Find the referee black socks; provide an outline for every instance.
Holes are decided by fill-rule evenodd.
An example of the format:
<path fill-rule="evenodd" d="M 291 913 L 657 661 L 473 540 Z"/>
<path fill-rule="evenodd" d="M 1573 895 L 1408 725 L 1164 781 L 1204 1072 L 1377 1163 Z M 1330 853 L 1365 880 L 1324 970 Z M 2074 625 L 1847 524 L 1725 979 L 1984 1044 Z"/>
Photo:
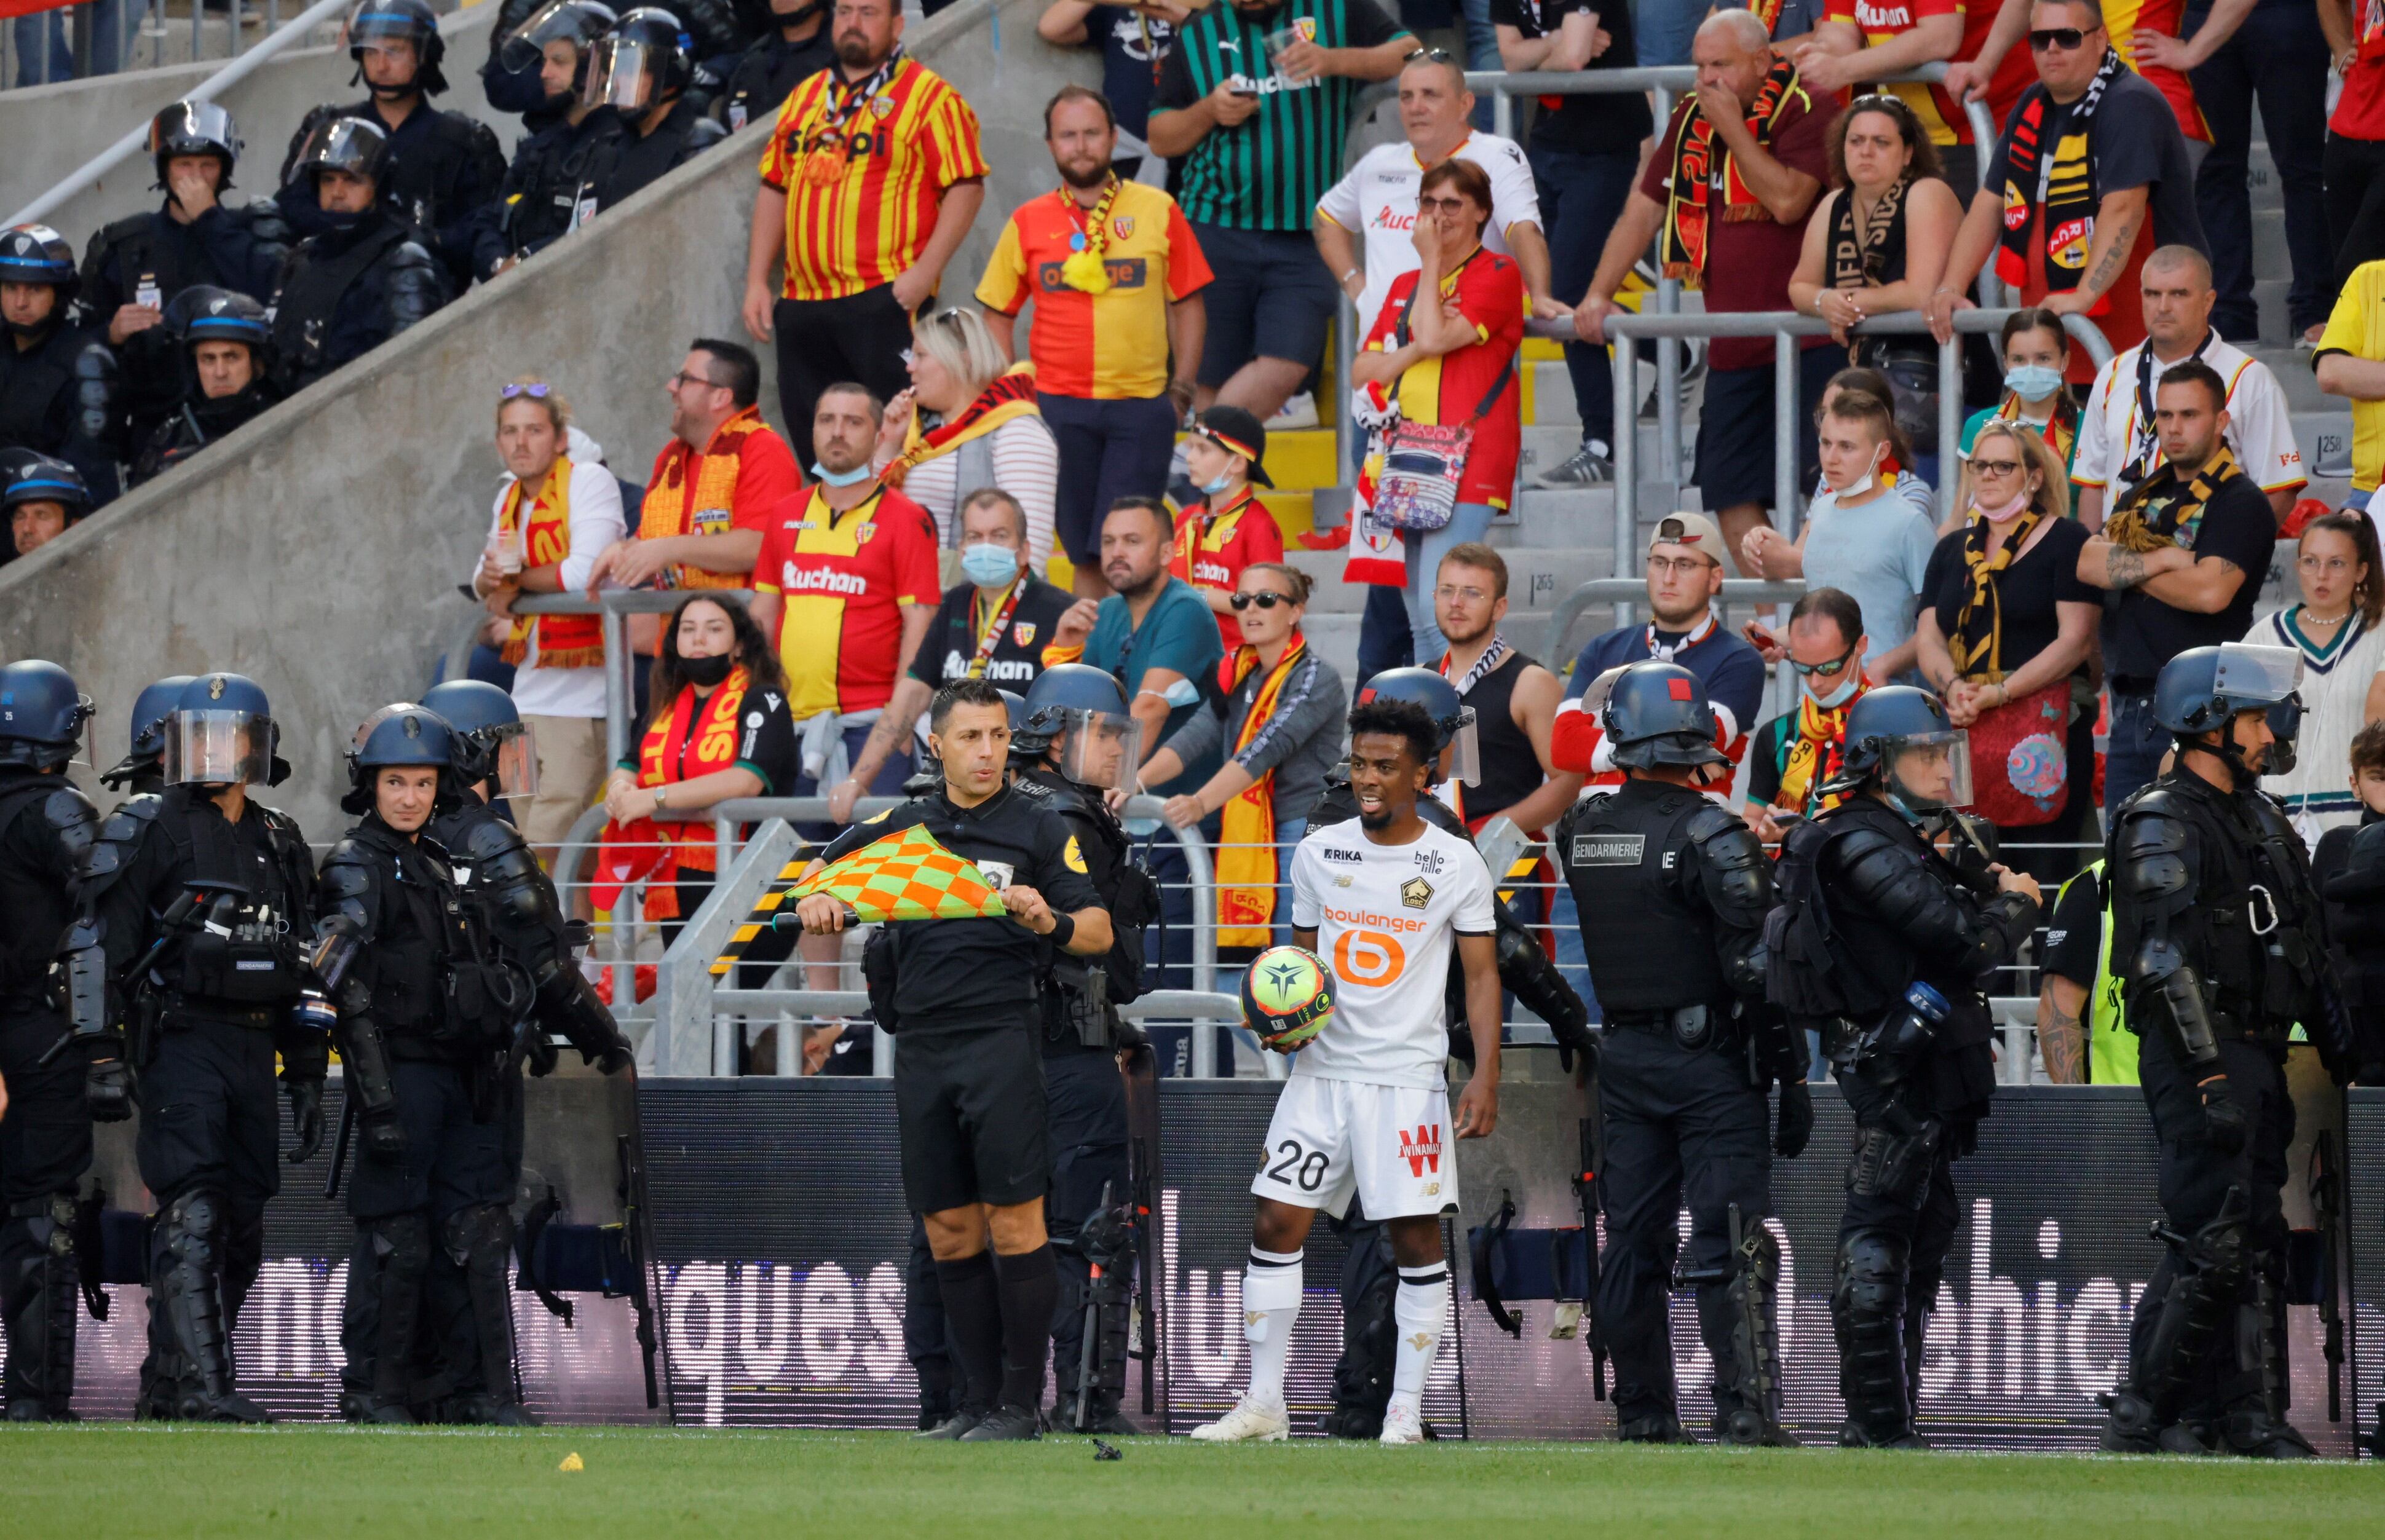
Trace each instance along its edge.
<path fill-rule="evenodd" d="M 934 1265 L 951 1339 L 959 1355 L 965 1404 L 992 1410 L 1002 1392 L 1003 1306 L 992 1251 L 988 1250 L 954 1261 L 938 1260 Z"/>
<path fill-rule="evenodd" d="M 1001 1404 L 1033 1410 L 1040 1409 L 1058 1285 L 1056 1263 L 1049 1242 L 1029 1252 L 995 1257 L 998 1280 L 1000 1341 L 1002 1346 Z"/>

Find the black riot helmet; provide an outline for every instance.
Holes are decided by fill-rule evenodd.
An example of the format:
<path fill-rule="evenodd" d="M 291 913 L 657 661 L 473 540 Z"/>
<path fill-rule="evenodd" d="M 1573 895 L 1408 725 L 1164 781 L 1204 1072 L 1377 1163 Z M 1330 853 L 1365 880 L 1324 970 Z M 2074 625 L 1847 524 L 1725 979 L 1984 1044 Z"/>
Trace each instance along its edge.
<path fill-rule="evenodd" d="M 1117 677 L 1103 669 L 1081 664 L 1064 664 L 1045 669 L 1032 683 L 1024 700 L 1024 721 L 1014 727 L 1013 757 L 1023 763 L 1050 762 L 1068 780 L 1093 789 L 1132 790 L 1141 760 L 1141 724 L 1131 715 L 1125 693 Z"/>
<path fill-rule="evenodd" d="M 1827 795 L 1841 795 L 1873 784 L 1885 790 L 1892 804 L 1909 818 L 1968 805 L 1972 796 L 1967 731 L 1954 726 L 1940 698 L 1917 687 L 1891 686 L 1867 690 L 1849 710 L 1843 732 L 1844 747 L 1841 776 L 1820 789 Z"/>
<path fill-rule="evenodd" d="M 443 40 L 439 33 L 436 18 L 424 0 L 361 0 L 346 19 L 345 29 L 350 56 L 358 67 L 351 84 L 364 81 L 363 62 L 368 48 L 376 43 L 403 42 L 412 44 L 418 63 L 412 78 L 402 86 L 369 86 L 374 96 L 394 98 L 418 92 L 432 95 L 445 91 L 447 84 L 440 67 L 443 55 Z"/>
<path fill-rule="evenodd" d="M 433 767 L 443 771 L 452 771 L 456 739 L 447 721 L 435 712 L 415 703 L 400 702 L 376 713 L 359 728 L 355 745 L 346 756 L 352 789 L 342 799 L 342 809 L 356 814 L 368 812 L 373 804 L 372 788 L 377 771 L 393 767 Z M 453 805 L 452 785 L 443 775 L 440 806 Z"/>
<path fill-rule="evenodd" d="M 57 503 L 65 508 L 70 524 L 89 511 L 92 503 L 81 473 L 66 461 L 31 451 L 15 451 L 0 457 L 0 523 L 21 504 L 43 502 Z"/>
<path fill-rule="evenodd" d="M 466 786 L 494 779 L 501 796 L 532 796 L 538 790 L 537 758 L 531 727 L 523 721 L 509 692 L 479 680 L 456 680 L 439 684 L 424 695 L 421 704 L 443 718 L 454 732 L 454 769 Z"/>
<path fill-rule="evenodd" d="M 1615 763 L 1627 768 L 1652 769 L 1661 765 L 1692 767 L 1729 762 L 1717 744 L 1718 725 L 1700 681 L 1690 669 L 1667 662 L 1650 660 L 1628 665 L 1615 677 L 1596 710 Z"/>
<path fill-rule="evenodd" d="M 316 124 L 293 162 L 290 180 L 304 179 L 311 185 L 318 184 L 321 172 L 333 169 L 373 182 L 378 193 L 387 159 L 388 134 L 380 125 L 356 117 L 339 117 Z"/>
<path fill-rule="evenodd" d="M 167 187 L 166 164 L 175 156 L 211 154 L 219 157 L 222 169 L 218 193 L 233 187 L 233 171 L 243 145 L 230 111 L 218 103 L 185 100 L 173 103 L 157 113 L 151 121 L 147 147 L 156 171 L 156 189 Z"/>
<path fill-rule="evenodd" d="M 550 0 L 500 46 L 498 61 L 501 69 L 511 73 L 537 71 L 547 43 L 565 40 L 572 45 L 579 61 L 570 93 L 576 97 L 587 77 L 591 51 L 594 43 L 617 22 L 617 12 L 598 0 Z M 561 105 L 569 98 L 549 98 L 549 105 Z"/>
<path fill-rule="evenodd" d="M 67 307 L 79 292 L 79 277 L 70 242 L 56 230 L 39 223 L 15 226 L 0 233 L 0 282 L 52 285 L 57 292 L 51 320 L 63 320 Z"/>
<path fill-rule="evenodd" d="M 1379 700 L 1403 701 L 1421 706 L 1434 727 L 1436 755 L 1448 751 L 1447 777 L 1469 785 L 1480 785 L 1480 762 L 1474 710 L 1464 704 L 1455 687 L 1434 668 L 1411 666 L 1386 670 L 1376 675 L 1359 690 L 1354 704 L 1367 704 Z"/>
<path fill-rule="evenodd" d="M 611 106 L 634 116 L 684 92 L 694 74 L 693 41 L 676 15 L 656 6 L 639 6 L 621 15 L 613 28 L 593 45 L 583 72 L 580 101 L 587 107 Z"/>
<path fill-rule="evenodd" d="M 264 389 L 271 372 L 275 354 L 271 342 L 270 325 L 264 307 L 245 293 L 208 285 L 194 285 L 180 292 L 165 307 L 164 324 L 178 344 L 184 400 L 203 407 L 203 394 L 197 374 L 194 350 L 202 342 L 235 342 L 248 348 L 251 364 L 250 392 Z"/>
<path fill-rule="evenodd" d="M 0 763 L 45 769 L 67 764 L 78 750 L 82 725 L 94 713 L 91 700 L 79 691 L 71 676 L 60 665 L 43 660 L 23 660 L 0 668 Z"/>

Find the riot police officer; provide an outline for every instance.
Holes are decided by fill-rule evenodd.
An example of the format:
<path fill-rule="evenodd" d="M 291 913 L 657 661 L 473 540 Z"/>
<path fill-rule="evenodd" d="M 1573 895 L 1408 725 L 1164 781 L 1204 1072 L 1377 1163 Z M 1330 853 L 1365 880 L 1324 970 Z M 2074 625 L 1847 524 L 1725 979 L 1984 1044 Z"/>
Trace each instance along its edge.
<path fill-rule="evenodd" d="M 414 1371 L 424 1318 L 425 1287 L 435 1244 L 464 1258 L 489 1405 L 485 1421 L 529 1426 L 529 1415 L 514 1404 L 509 1298 L 504 1288 L 513 1183 L 498 1107 L 499 1080 L 511 1046 L 504 1010 L 513 982 L 487 964 L 444 851 L 425 831 L 442 803 L 453 804 L 453 733 L 436 713 L 411 704 L 383 713 L 349 756 L 352 788 L 342 806 L 364 816 L 323 860 L 315 968 L 338 1012 L 337 1035 L 362 1137 L 348 1183 L 348 1211 L 358 1225 L 341 1332 L 346 1357 L 340 1404 L 351 1421 L 402 1424 L 418 1422 Z"/>
<path fill-rule="evenodd" d="M 272 381 L 274 354 L 266 308 L 246 295 L 209 285 L 194 285 L 167 305 L 166 329 L 173 338 L 181 384 L 171 411 L 135 452 L 129 480 L 141 485 L 241 427 L 281 399 Z"/>
<path fill-rule="evenodd" d="M 581 223 L 580 185 L 591 147 L 609 128 L 606 120 L 595 118 L 582 93 L 594 43 L 617 20 L 617 12 L 598 0 L 551 0 L 502 43 L 491 60 L 493 101 L 501 93 L 513 101 L 527 73 L 543 93 L 534 106 L 524 110 L 527 133 L 517 146 L 496 201 L 483 207 L 474 222 L 472 257 L 474 275 L 485 281 L 541 250 Z"/>
<path fill-rule="evenodd" d="M 1597 1087 L 1605 1130 L 1603 1187 L 1608 1229 L 1593 1308 L 1616 1364 L 1618 1435 L 1627 1442 L 1691 1442 L 1679 1419 L 1667 1317 L 1679 1211 L 1691 1213 L 1687 1278 L 1695 1281 L 1701 1335 L 1714 1360 L 1715 1434 L 1726 1443 L 1794 1445 L 1779 1422 L 1781 1379 L 1775 1311 L 1780 1254 L 1762 1221 L 1771 1213 L 1770 1157 L 1801 1154 L 1812 1127 L 1804 1037 L 1766 1004 L 1763 926 L 1773 902 L 1771 862 L 1744 821 L 1698 789 L 1729 773 L 1698 677 L 1675 664 L 1648 660 L 1623 670 L 1601 709 L 1603 731 L 1627 777 L 1622 788 L 1580 801 L 1556 826 L 1555 857 L 1576 900 L 1592 983 L 1606 1016 Z M 1771 1141 L 1767 1089 L 1779 1083 L 1779 1133 Z"/>
<path fill-rule="evenodd" d="M 81 473 L 69 463 L 33 451 L 0 452 L 0 528 L 1 563 L 31 553 L 62 534 L 89 512 L 91 501 Z"/>
<path fill-rule="evenodd" d="M 1952 1162 L 1974 1151 L 1993 1088 L 1992 1023 L 1982 991 L 1990 974 L 2011 962 L 2035 927 L 2041 900 L 2034 880 L 1976 856 L 1979 834 L 1954 812 L 1970 800 L 1967 733 L 1952 725 L 1937 697 L 1912 687 L 1874 689 L 1850 711 L 1841 776 L 1822 790 L 1845 799 L 1835 808 L 1790 832 L 1776 876 L 1783 901 L 1767 932 L 1768 995 L 1796 1027 L 1817 1026 L 1858 1132 L 1848 1171 L 1831 1306 L 1847 1416 L 1839 1441 L 1852 1447 L 1926 1447 L 1916 1430 L 1921 1350 L 1959 1212 Z M 1940 839 L 1966 854 L 1962 864 L 1937 848 Z"/>
<path fill-rule="evenodd" d="M 619 204 L 727 135 L 722 126 L 706 116 L 690 92 L 697 75 L 692 39 L 672 13 L 652 6 L 628 10 L 594 47 L 582 94 L 607 125 L 585 159 L 576 197 L 581 221 Z"/>
<path fill-rule="evenodd" d="M 393 209 L 387 195 L 388 136 L 376 123 L 342 117 L 320 123 L 299 152 L 294 175 L 312 182 L 328 228 L 293 249 L 283 267 L 274 303 L 272 329 L 277 368 L 276 385 L 285 395 L 293 393 L 426 318 L 451 297 L 445 272 L 422 243 L 426 239 L 403 214 Z"/>
<path fill-rule="evenodd" d="M 279 1188 L 274 1085 L 277 1050 L 297 1141 L 289 1160 L 298 1164 L 320 1147 L 328 1043 L 323 1014 L 304 999 L 307 976 L 304 942 L 313 913 L 312 859 L 295 821 L 248 795 L 286 776 L 269 702 L 261 688 L 240 675 L 211 672 L 184 686 L 162 728 L 165 792 L 131 799 L 107 817 L 86 860 L 80 918 L 67 938 L 69 1016 L 93 1058 L 91 1104 L 103 1118 L 122 1095 L 124 1064 L 131 1064 L 142 1117 L 136 1149 L 141 1177 L 158 1205 L 148 1246 L 150 1333 L 138 1410 L 141 1416 L 256 1422 L 268 1415 L 237 1391 L 231 1346 L 236 1316 L 261 1267 L 263 1207 Z M 95 947 L 105 951 L 106 994 L 74 986 Z"/>
<path fill-rule="evenodd" d="M 830 22 L 830 0 L 772 0 L 768 7 L 770 24 L 734 59 L 714 109 L 723 126 L 733 134 L 754 122 L 774 118 L 798 82 L 836 61 Z"/>
<path fill-rule="evenodd" d="M 1130 1208 L 1128 1102 L 1118 1055 L 1145 1039 L 1116 1009 L 1142 993 L 1143 929 L 1157 913 L 1158 893 L 1151 876 L 1130 862 L 1130 841 L 1102 797 L 1106 790 L 1130 790 L 1140 760 L 1139 726 L 1114 675 L 1073 663 L 1044 670 L 1025 696 L 1026 723 L 1012 744 L 1018 792 L 1057 813 L 1066 823 L 1112 922 L 1113 947 L 1098 960 L 1054 952 L 1044 984 L 1043 1049 L 1053 1159 L 1048 1225 L 1059 1264 L 1060 1286 L 1054 1322 L 1055 1425 L 1091 1432 L 1135 1433 L 1120 1411 L 1130 1273 L 1125 1266 L 1104 1266 L 1098 1343 L 1084 1342 L 1086 1301 L 1097 1244 L 1118 1231 L 1100 1223 L 1105 1211 Z M 1080 1365 L 1087 1350 L 1094 1353 L 1095 1376 L 1079 1417 Z"/>
<path fill-rule="evenodd" d="M 127 756 L 100 775 L 102 784 L 133 797 L 160 795 L 166 788 L 163 771 L 163 731 L 165 719 L 192 677 L 177 675 L 154 681 L 137 695 L 131 714 L 131 730 Z"/>
<path fill-rule="evenodd" d="M 286 222 L 270 200 L 228 200 L 242 144 L 230 112 L 218 103 L 183 101 L 168 106 L 152 119 L 147 144 L 160 189 L 169 194 L 160 209 L 114 221 L 94 235 L 85 255 L 80 303 L 118 354 L 121 383 L 119 401 L 129 426 L 123 443 L 144 443 L 172 407 L 181 380 L 171 335 L 162 328 L 167 304 L 194 284 L 209 284 L 243 293 L 262 304 L 270 300 L 292 238 Z"/>
<path fill-rule="evenodd" d="M 2256 786 L 2299 725 L 2302 654 L 2291 649 L 2229 644 L 2184 650 L 2163 667 L 2154 684 L 2154 716 L 2177 740 L 2174 768 L 2120 806 L 2107 845 L 2113 967 L 2122 980 L 2126 1025 L 2141 1036 L 2140 1078 L 2159 1139 L 2163 1257 L 2132 1321 L 2129 1380 L 2108 1397 L 2104 1448 L 2308 1459 L 2315 1451 L 2286 1418 L 2290 1398 L 2284 1292 L 2288 1227 L 2279 1203 L 2295 1115 L 2282 1073 L 2290 1032 L 2301 1023 L 2341 1085 L 2354 1065 L 2347 1021 L 2327 962 L 2325 924 L 2301 838 L 2279 805 Z"/>
<path fill-rule="evenodd" d="M 97 331 L 82 324 L 74 305 L 80 284 L 71 246 L 58 231 L 43 225 L 25 225 L 0 233 L 0 451 L 23 448 L 66 460 L 79 470 L 95 505 L 113 500 L 117 488 L 116 460 L 119 457 L 116 360 Z"/>
<path fill-rule="evenodd" d="M 72 887 L 99 825 L 96 809 L 63 775 L 93 708 L 63 668 L 36 659 L 0 667 L 0 1070 L 10 1097 L 0 1128 L 0 1312 L 9 1342 L 4 1392 L 6 1415 L 13 1422 L 70 1421 L 81 1261 L 78 1248 L 79 1184 L 92 1161 L 92 1109 L 86 1105 L 86 1058 L 60 1049 L 70 1040 L 69 1018 L 52 996 L 51 963 L 73 917 Z M 98 959 L 87 954 L 70 960 L 69 987 L 91 990 L 98 984 Z M 106 1107 L 118 1119 L 126 1115 L 119 1077 L 110 1082 Z"/>
<path fill-rule="evenodd" d="M 506 159 L 490 128 L 461 112 L 439 110 L 427 99 L 448 89 L 442 67 L 445 44 L 426 0 L 360 0 L 345 22 L 348 49 L 369 95 L 363 101 L 310 109 L 289 143 L 276 200 L 296 234 L 309 237 L 331 230 L 310 181 L 297 174 L 304 148 L 322 123 L 347 117 L 374 124 L 388 136 L 388 159 L 383 201 L 425 235 L 425 243 L 443 266 L 450 287 L 458 292 L 470 282 L 470 230 L 480 209 L 499 196 Z"/>

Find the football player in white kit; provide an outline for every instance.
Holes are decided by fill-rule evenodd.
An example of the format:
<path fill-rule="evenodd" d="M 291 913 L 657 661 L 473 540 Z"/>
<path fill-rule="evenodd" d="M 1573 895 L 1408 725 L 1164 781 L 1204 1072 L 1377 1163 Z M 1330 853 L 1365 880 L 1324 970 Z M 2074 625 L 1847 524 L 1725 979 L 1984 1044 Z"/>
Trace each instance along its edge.
<path fill-rule="evenodd" d="M 1342 1214 L 1354 1194 L 1388 1229 L 1399 1274 L 1393 1310 L 1399 1342 L 1380 1443 L 1420 1442 L 1419 1400 L 1438 1347 L 1451 1287 L 1439 1220 L 1459 1204 L 1455 1155 L 1443 1136 L 1483 1137 L 1496 1124 L 1501 1012 L 1492 878 L 1476 848 L 1417 816 L 1435 761 L 1435 730 L 1424 709 L 1411 702 L 1377 699 L 1351 712 L 1350 780 L 1359 817 L 1311 830 L 1296 850 L 1291 867 L 1294 942 L 1324 958 L 1335 979 L 1336 1010 L 1323 1032 L 1299 1051 L 1272 1117 L 1253 1191 L 1257 1203 L 1242 1300 L 1253 1370 L 1250 1387 L 1231 1412 L 1192 1432 L 1201 1441 L 1283 1440 L 1291 1429 L 1282 1392 L 1287 1351 L 1303 1297 L 1303 1245 L 1318 1210 Z M 1451 1118 L 1445 1077 L 1444 983 L 1454 945 L 1463 966 L 1476 1066 Z"/>

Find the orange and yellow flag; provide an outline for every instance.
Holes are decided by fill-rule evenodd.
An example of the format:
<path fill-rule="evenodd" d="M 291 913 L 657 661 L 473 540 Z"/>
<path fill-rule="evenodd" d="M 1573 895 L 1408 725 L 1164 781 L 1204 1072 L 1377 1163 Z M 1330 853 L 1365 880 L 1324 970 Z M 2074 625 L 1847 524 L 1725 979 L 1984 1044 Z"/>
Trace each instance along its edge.
<path fill-rule="evenodd" d="M 973 863 L 946 850 L 924 826 L 913 826 L 884 836 L 824 866 L 807 880 L 801 876 L 808 856 L 790 863 L 772 888 L 762 896 L 710 970 L 715 977 L 724 976 L 757 934 L 776 925 L 780 910 L 805 897 L 821 893 L 843 901 L 863 923 L 927 919 L 994 918 L 1006 914 L 999 893 Z"/>

